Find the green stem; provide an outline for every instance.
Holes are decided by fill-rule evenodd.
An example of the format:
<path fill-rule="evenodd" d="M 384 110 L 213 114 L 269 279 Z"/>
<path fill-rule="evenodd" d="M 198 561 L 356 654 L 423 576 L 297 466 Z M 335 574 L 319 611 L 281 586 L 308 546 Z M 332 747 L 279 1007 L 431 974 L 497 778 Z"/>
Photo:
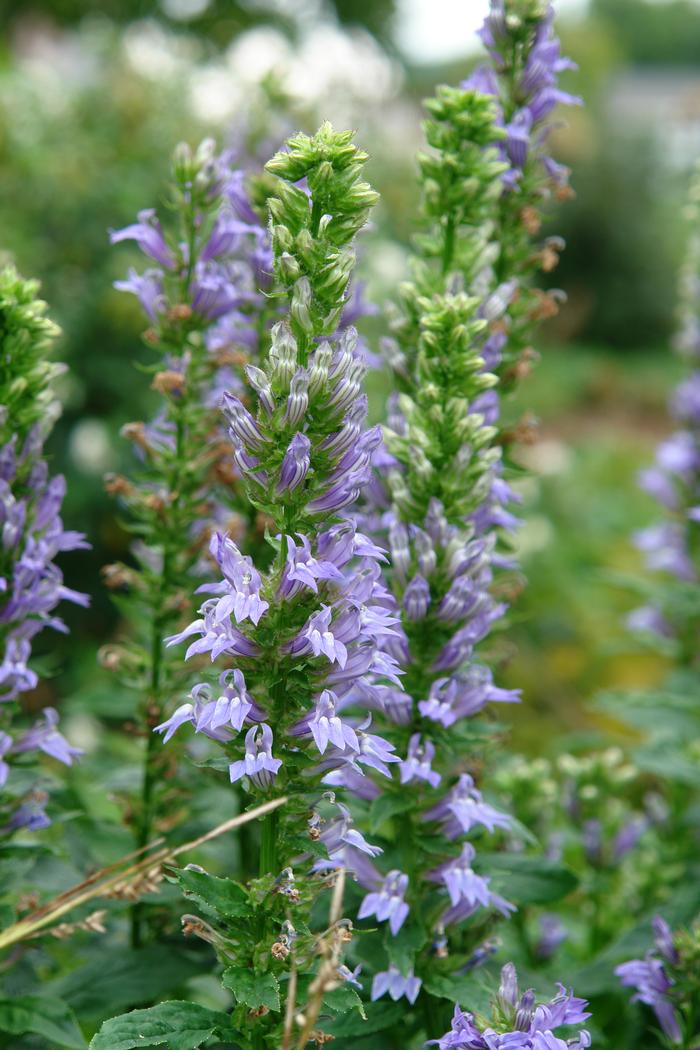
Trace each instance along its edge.
<path fill-rule="evenodd" d="M 455 218 L 451 215 L 447 217 L 444 229 L 444 240 L 442 258 L 442 273 L 444 277 L 448 272 L 454 255 L 455 239 Z"/>
<path fill-rule="evenodd" d="M 156 815 L 155 792 L 159 777 L 162 757 L 159 740 L 154 732 L 154 727 L 162 721 L 164 700 L 163 679 L 163 639 L 165 627 L 164 610 L 172 593 L 174 582 L 172 578 L 173 544 L 179 529 L 172 527 L 166 532 L 163 543 L 163 561 L 152 607 L 150 669 L 144 722 L 147 735 L 144 759 L 139 814 L 136 836 L 136 847 L 140 849 L 147 845 L 152 835 Z M 168 492 L 178 491 L 184 458 L 185 430 L 181 405 L 176 426 L 176 447 L 172 471 L 168 480 Z M 143 940 L 144 904 L 136 901 L 131 907 L 131 943 L 134 948 L 141 947 Z"/>
<path fill-rule="evenodd" d="M 277 847 L 278 821 L 278 811 L 274 810 L 263 819 L 261 827 L 261 837 L 259 870 L 260 876 L 277 873 Z"/>

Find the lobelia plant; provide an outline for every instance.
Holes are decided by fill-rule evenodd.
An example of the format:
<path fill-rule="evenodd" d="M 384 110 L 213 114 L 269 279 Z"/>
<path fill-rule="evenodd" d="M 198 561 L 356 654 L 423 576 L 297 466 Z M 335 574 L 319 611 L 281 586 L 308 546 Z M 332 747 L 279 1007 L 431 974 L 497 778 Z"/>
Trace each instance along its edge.
<path fill-rule="evenodd" d="M 11 266 L 0 271 L 0 644 L 3 653 L 0 668 L 0 852 L 11 834 L 23 828 L 34 832 L 51 824 L 45 810 L 48 796 L 37 776 L 36 759 L 41 752 L 69 766 L 82 752 L 71 746 L 58 730 L 59 713 L 47 706 L 29 729 L 17 720 L 20 699 L 39 684 L 39 673 L 32 664 L 32 640 L 46 628 L 64 632 L 68 629 L 54 610 L 64 600 L 87 606 L 88 597 L 65 586 L 56 558 L 62 552 L 88 547 L 83 534 L 63 528 L 60 512 L 66 486 L 62 475 L 51 477 L 43 446 L 61 409 L 52 385 L 64 367 L 47 359 L 59 329 L 45 316 L 46 304 L 37 298 L 38 282 L 23 280 Z M 7 872 L 7 889 L 12 884 Z"/>
<path fill-rule="evenodd" d="M 687 849 L 688 839 L 697 835 L 698 684 L 697 641 L 700 607 L 698 603 L 700 500 L 700 296 L 700 169 L 695 169 L 685 215 L 689 226 L 686 257 L 681 271 L 679 325 L 674 347 L 689 369 L 671 396 L 670 412 L 679 428 L 658 446 L 654 466 L 641 472 L 640 484 L 664 509 L 667 519 L 636 534 L 636 544 L 643 553 L 648 568 L 660 574 L 649 589 L 652 599 L 629 616 L 629 625 L 663 647 L 673 663 L 671 672 L 656 692 L 604 697 L 601 703 L 605 710 L 613 707 L 646 735 L 642 743 L 633 750 L 638 765 L 661 777 L 665 790 L 665 821 L 671 839 L 661 855 L 675 869 L 678 883 L 697 884 L 696 848 Z M 696 918 L 692 931 L 673 934 L 666 920 L 657 915 L 653 921 L 655 946 L 644 958 L 622 963 L 615 971 L 623 985 L 637 989 L 632 999 L 652 1007 L 661 1030 L 660 1045 L 695 1050 L 700 1046 L 698 917 L 700 899 L 693 894 L 685 906 Z M 662 724 L 667 728 L 655 738 L 646 739 L 650 729 Z"/>
<path fill-rule="evenodd" d="M 398 619 L 378 568 L 385 554 L 342 514 L 355 502 L 370 473 L 370 458 L 380 439 L 379 428 L 364 430 L 367 407 L 362 381 L 367 367 L 352 327 L 338 333 L 354 262 L 354 241 L 378 196 L 360 176 L 367 156 L 353 144 L 351 132 L 337 133 L 326 123 L 312 139 L 300 133 L 266 166 L 275 179 L 275 194 L 269 201 L 276 278 L 288 297 L 288 316 L 272 328 L 269 351 L 245 370 L 250 408 L 234 393 L 225 393 L 223 405 L 235 460 L 252 505 L 266 517 L 274 562 L 262 573 L 227 534 L 215 534 L 212 548 L 223 578 L 210 586 L 198 619 L 170 639 L 170 645 L 192 638 L 186 655 L 207 654 L 222 667 L 214 680 L 203 680 L 192 689 L 192 697 L 158 727 L 166 741 L 186 723 L 222 748 L 223 758 L 212 761 L 256 800 L 284 795 L 290 800 L 263 820 L 259 848 L 259 877 L 242 885 L 187 868 L 172 875 L 215 919 L 216 925 L 193 919 L 188 928 L 211 942 L 224 968 L 223 982 L 237 1000 L 228 1022 L 240 1047 L 303 1046 L 322 1037 L 315 1025 L 360 1003 L 340 954 L 351 928 L 341 917 L 342 874 L 336 865 L 346 843 L 371 856 L 379 852 L 353 827 L 347 807 L 322 785 L 327 772 L 346 766 L 360 776 L 369 767 L 389 776 L 389 764 L 399 762 L 392 746 L 370 731 L 370 717 L 344 715 L 343 710 L 357 696 L 380 695 L 385 679 L 399 685 L 397 662 L 379 647 Z M 123 1023 L 139 1027 L 144 1019 L 142 1012 L 106 1024 L 93 1046 L 105 1048 Z M 335 887 L 330 924 L 320 930 L 316 899 L 328 887 Z M 148 1020 L 161 1018 L 165 1009 L 185 1010 L 194 1004 L 163 1004 L 148 1012 Z"/>
<path fill-rule="evenodd" d="M 176 222 L 165 232 L 152 209 L 140 213 L 138 222 L 111 234 L 114 244 L 134 239 L 153 265 L 140 274 L 133 270 L 116 287 L 137 296 L 149 320 L 145 343 L 159 354 L 152 386 L 163 398 L 157 417 L 149 424 L 128 424 L 123 431 L 134 443 L 144 468 L 136 479 L 109 477 L 108 486 L 128 507 L 138 540 L 133 547 L 137 568 L 118 564 L 105 567 L 106 584 L 113 589 L 131 632 L 129 644 L 105 647 L 102 654 L 104 665 L 119 672 L 142 699 L 141 722 L 147 735 L 141 797 L 131 803 L 137 846 L 143 849 L 154 830 L 172 826 L 182 815 L 181 790 L 174 776 L 175 750 L 162 751 L 150 730 L 163 719 L 163 704 L 188 678 L 181 662 L 166 651 L 162 638 L 184 609 L 196 609 L 189 595 L 194 575 L 207 575 L 221 554 L 216 530 L 220 528 L 267 566 L 271 547 L 263 541 L 268 518 L 247 499 L 234 453 L 217 410 L 225 391 L 244 394 L 243 368 L 256 360 L 273 321 L 279 317 L 283 290 L 275 279 L 270 234 L 262 218 L 271 176 L 249 175 L 235 166 L 232 150 L 215 155 L 213 143 L 207 139 L 193 156 L 184 143 L 176 151 L 171 205 Z M 357 284 L 345 303 L 339 329 L 372 311 Z M 134 941 L 139 942 L 141 907 L 134 908 Z"/>
<path fill-rule="evenodd" d="M 172 229 L 165 232 L 152 209 L 139 213 L 138 222 L 110 234 L 113 243 L 134 240 L 152 264 L 141 274 L 130 268 L 127 280 L 116 282 L 117 289 L 136 294 L 150 322 L 144 341 L 159 358 L 149 369 L 154 375 L 152 387 L 163 399 L 153 422 L 127 424 L 122 433 L 134 443 L 141 465 L 134 479 L 110 475 L 106 486 L 127 506 L 135 539 L 132 549 L 136 565 L 108 565 L 103 572 L 130 629 L 129 643 L 104 647 L 102 664 L 120 674 L 141 700 L 140 724 L 146 736 L 140 797 L 130 802 L 137 848 L 142 849 L 156 830 L 172 826 L 181 816 L 181 792 L 173 778 L 173 755 L 163 751 L 151 730 L 162 720 L 166 704 L 185 680 L 180 660 L 168 653 L 163 639 L 184 613 L 197 607 L 190 594 L 194 577 L 201 571 L 209 535 L 217 520 L 239 536 L 248 525 L 247 504 L 242 500 L 229 448 L 213 411 L 224 387 L 241 385 L 238 374 L 247 354 L 255 352 L 269 322 L 266 292 L 270 287 L 272 262 L 267 233 L 247 195 L 242 171 L 233 168 L 231 154 L 215 154 L 213 141 L 205 140 L 194 154 L 184 143 L 177 148 L 173 162 Z M 136 945 L 143 939 L 143 905 L 134 905 L 132 937 Z"/>
<path fill-rule="evenodd" d="M 494 276 L 510 293 L 507 332 L 500 326 L 490 335 L 488 349 L 495 359 L 492 367 L 500 377 L 500 393 L 505 395 L 517 381 L 526 376 L 536 356 L 531 344 L 533 325 L 556 314 L 564 293 L 557 289 L 545 291 L 539 287 L 538 272 L 551 273 L 565 244 L 559 236 L 548 236 L 540 243 L 533 243 L 542 226 L 542 205 L 552 196 L 564 201 L 573 193 L 568 185 L 568 169 L 553 159 L 548 150 L 548 140 L 555 126 L 552 116 L 557 107 L 583 104 L 581 99 L 559 87 L 559 74 L 576 66 L 571 60 L 561 55 L 561 46 L 554 30 L 554 5 L 547 0 L 491 0 L 490 12 L 478 34 L 489 53 L 489 62 L 479 66 L 461 85 L 491 96 L 496 106 L 497 124 L 505 134 L 498 146 L 500 158 L 507 166 L 494 223 Z"/>
<path fill-rule="evenodd" d="M 401 307 L 393 314 L 387 353 L 398 382 L 385 435 L 387 453 L 378 460 L 390 494 L 390 505 L 382 504 L 383 488 L 375 484 L 381 514 L 369 514 L 373 528 L 387 528 L 391 553 L 390 586 L 401 609 L 401 635 L 385 646 L 406 671 L 403 692 L 390 686 L 368 702 L 400 758 L 399 780 L 379 786 L 340 769 L 327 779 L 350 788 L 369 803 L 370 825 L 383 832 L 384 871 L 348 848 L 343 859 L 367 891 L 357 916 L 389 922 L 381 947 L 376 938 L 359 941 L 355 952 L 372 971 L 371 999 L 405 997 L 417 1009 L 404 1016 L 402 1033 L 433 1035 L 445 1027 L 444 1000 L 468 995 L 474 983 L 465 975 L 493 952 L 494 911 L 507 916 L 515 907 L 498 892 L 508 865 L 498 864 L 495 877 L 467 838 L 510 829 L 511 819 L 484 800 L 474 781 L 490 731 L 485 723 L 470 720 L 492 702 L 515 702 L 520 694 L 496 686 L 483 643 L 507 607 L 497 599 L 498 571 L 513 564 L 501 553 L 502 537 L 516 524 L 506 505 L 515 498 L 503 476 L 497 370 L 517 359 L 542 311 L 533 308 L 533 253 L 540 261 L 551 245 L 538 254 L 532 244 L 535 208 L 551 184 L 552 166 L 542 152 L 547 117 L 556 102 L 570 99 L 556 89 L 556 73 L 565 66 L 553 31 L 550 5 L 495 2 L 484 31 L 498 70 L 479 71 L 460 89 L 441 88 L 427 107 L 426 139 L 433 152 L 420 156 L 424 222 L 411 282 L 401 287 Z M 511 159 L 512 123 L 526 119 L 513 113 L 511 96 L 533 109 L 526 126 L 533 140 Z M 528 227 L 527 250 L 521 232 Z M 504 226 L 518 225 L 517 236 Z"/>
<path fill-rule="evenodd" d="M 666 574 L 663 585 L 659 582 L 653 602 L 634 611 L 630 617 L 630 627 L 670 639 L 675 663 L 680 667 L 693 668 L 697 660 L 698 604 L 698 536 L 700 528 L 700 368 L 696 367 L 700 358 L 700 173 L 695 174 L 686 211 L 689 233 L 686 257 L 681 274 L 679 326 L 674 347 L 688 368 L 688 372 L 671 396 L 670 413 L 678 429 L 658 446 L 655 465 L 641 472 L 640 484 L 664 509 L 667 519 L 636 534 L 635 542 L 644 555 L 648 569 Z"/>

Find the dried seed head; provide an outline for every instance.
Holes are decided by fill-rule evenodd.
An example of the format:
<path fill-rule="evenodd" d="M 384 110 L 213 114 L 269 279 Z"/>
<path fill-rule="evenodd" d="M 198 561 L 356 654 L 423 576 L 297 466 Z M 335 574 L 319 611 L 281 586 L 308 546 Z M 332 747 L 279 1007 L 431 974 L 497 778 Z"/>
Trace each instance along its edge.
<path fill-rule="evenodd" d="M 126 478 L 120 475 L 110 473 L 105 476 L 104 481 L 105 491 L 110 495 L 119 495 L 128 496 L 132 494 L 134 488 L 131 482 Z"/>
<path fill-rule="evenodd" d="M 170 321 L 180 321 L 189 320 L 193 313 L 192 308 L 189 304 L 183 303 L 178 303 L 173 306 L 169 312 L 168 317 Z"/>
<path fill-rule="evenodd" d="M 263 1005 L 248 1012 L 248 1016 L 252 1019 L 258 1018 L 266 1016 L 269 1012 L 269 1008 Z"/>
<path fill-rule="evenodd" d="M 145 451 L 149 449 L 145 431 L 145 424 L 141 421 L 133 421 L 123 425 L 120 430 L 120 435 L 125 439 L 131 441 L 140 447 Z"/>
<path fill-rule="evenodd" d="M 130 587 L 137 581 L 137 574 L 131 569 L 122 563 L 112 563 L 102 567 L 101 571 L 101 575 L 105 584 L 109 589 L 113 590 Z"/>
<path fill-rule="evenodd" d="M 97 655 L 100 666 L 109 671 L 114 672 L 118 671 L 122 668 L 124 654 L 123 650 L 118 647 L 108 645 L 100 648 Z"/>
<path fill-rule="evenodd" d="M 151 385 L 152 389 L 162 394 L 181 394 L 185 386 L 185 377 L 182 373 L 172 370 L 165 370 L 156 374 Z"/>
<path fill-rule="evenodd" d="M 523 208 L 520 213 L 520 219 L 527 233 L 532 236 L 536 236 L 541 227 L 541 218 L 537 210 L 533 207 L 529 205 Z"/>

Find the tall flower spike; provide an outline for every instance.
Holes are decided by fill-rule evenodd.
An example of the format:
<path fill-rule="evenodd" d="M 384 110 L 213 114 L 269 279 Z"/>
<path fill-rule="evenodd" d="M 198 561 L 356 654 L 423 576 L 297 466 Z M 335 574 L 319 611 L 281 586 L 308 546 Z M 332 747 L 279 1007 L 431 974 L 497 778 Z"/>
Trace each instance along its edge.
<path fill-rule="evenodd" d="M 493 265 L 501 290 L 488 304 L 488 310 L 500 309 L 508 318 L 491 317 L 495 327 L 485 347 L 489 369 L 498 371 L 505 392 L 528 373 L 535 358 L 531 344 L 533 324 L 557 313 L 562 296 L 560 291 L 542 292 L 538 273 L 548 274 L 555 268 L 564 243 L 560 237 L 551 236 L 538 243 L 543 203 L 553 195 L 564 200 L 572 193 L 568 186 L 568 169 L 554 160 L 549 151 L 549 139 L 556 121 L 552 119 L 561 106 L 579 106 L 583 100 L 561 88 L 560 75 L 576 66 L 563 55 L 554 27 L 554 5 L 547 0 L 491 0 L 491 10 L 479 34 L 489 54 L 489 63 L 480 66 L 462 83 L 492 97 L 496 106 L 497 122 L 505 135 L 499 146 L 500 157 L 507 166 L 503 174 L 500 207 L 495 219 L 494 240 L 497 247 Z"/>
<path fill-rule="evenodd" d="M 634 539 L 650 569 L 664 574 L 652 603 L 637 609 L 630 615 L 629 625 L 634 629 L 653 633 L 673 641 L 678 662 L 685 667 L 695 663 L 699 620 L 684 594 L 684 589 L 700 581 L 700 564 L 697 558 L 697 536 L 700 529 L 700 165 L 693 176 L 686 212 L 688 241 L 680 282 L 679 324 L 674 347 L 687 366 L 687 373 L 671 395 L 670 413 L 678 429 L 658 445 L 655 465 L 642 471 L 639 478 L 640 486 L 660 504 L 666 519 L 637 533 Z"/>
<path fill-rule="evenodd" d="M 249 390 L 224 396 L 223 408 L 247 496 L 264 517 L 275 558 L 269 570 L 259 572 L 226 536 L 216 536 L 211 547 L 223 579 L 203 589 L 214 595 L 203 602 L 198 619 L 170 641 L 193 640 L 187 653 L 208 653 L 234 671 L 237 695 L 251 705 L 244 715 L 238 706 L 235 721 L 205 683 L 193 690 L 192 699 L 158 728 L 168 736 L 187 723 L 216 742 L 225 752 L 231 779 L 257 795 L 289 794 L 295 800 L 263 823 L 259 867 L 266 922 L 279 923 L 286 913 L 292 862 L 297 857 L 293 896 L 296 903 L 297 957 L 312 950 L 309 907 L 336 866 L 357 867 L 378 852 L 351 824 L 349 811 L 336 802 L 341 817 L 323 817 L 323 777 L 338 772 L 365 780 L 368 767 L 388 777 L 398 758 L 391 745 L 371 730 L 370 719 L 351 713 L 357 695 L 379 701 L 384 677 L 400 683 L 395 660 L 380 649 L 380 641 L 391 635 L 399 617 L 376 568 L 385 553 L 341 515 L 367 482 L 380 432 L 364 429 L 368 402 L 361 386 L 366 366 L 353 328 L 335 335 L 347 299 L 355 238 L 377 196 L 360 177 L 365 158 L 348 132 L 337 133 L 326 123 L 313 138 L 298 134 L 267 166 L 276 177 L 270 208 L 276 279 L 286 290 L 288 313 L 271 331 L 269 351 L 248 374 Z M 254 971 L 269 965 L 253 944 L 240 939 L 235 966 Z M 404 911 L 400 876 L 386 916 L 398 930 Z M 280 1015 L 274 1011 L 255 1021 L 272 1045 L 279 1033 Z M 276 956 L 273 973 L 283 975 L 287 964 Z M 308 853 L 316 842 L 314 864 Z M 240 1016 L 251 1024 L 246 1008 Z"/>
<path fill-rule="evenodd" d="M 141 462 L 132 479 L 109 477 L 106 486 L 126 504 L 137 541 L 132 545 L 137 567 L 109 566 L 104 573 L 108 585 L 114 587 L 133 633 L 127 649 L 107 652 L 107 664 L 140 692 L 142 720 L 149 730 L 139 799 L 132 806 L 137 847 L 144 847 L 181 788 L 171 776 L 164 776 L 170 763 L 150 731 L 163 721 L 165 703 L 184 682 L 182 663 L 163 645 L 185 607 L 197 608 L 186 596 L 193 577 L 207 564 L 206 551 L 213 528 L 230 529 L 238 538 L 246 531 L 248 512 L 224 425 L 215 412 L 225 386 L 240 390 L 240 376 L 249 354 L 257 353 L 259 334 L 269 328 L 276 308 L 266 294 L 272 287 L 272 258 L 265 224 L 251 208 L 229 154 L 217 154 L 212 141 L 206 139 L 194 153 L 184 144 L 176 148 L 172 171 L 173 221 L 162 226 L 152 210 L 141 212 L 137 223 L 110 234 L 113 244 L 134 240 L 150 260 L 146 272 L 116 283 L 117 289 L 137 294 L 151 325 L 145 335 L 154 374 L 152 386 L 161 397 L 159 413 L 150 424 L 128 424 L 124 429 Z M 207 603 L 207 621 L 215 631 L 225 620 L 257 622 L 269 605 L 260 595 L 260 576 L 228 535 L 213 534 L 209 548 L 225 578 L 208 592 L 217 596 Z M 144 906 L 136 905 L 133 916 L 133 938 L 136 943 L 144 936 Z M 197 721 L 202 731 L 223 733 L 218 716 Z"/>
<path fill-rule="evenodd" d="M 401 843 L 401 868 L 409 877 L 405 899 L 411 910 L 410 950 L 385 938 L 388 961 L 401 967 L 410 962 L 419 979 L 438 968 L 448 975 L 456 958 L 476 958 L 495 909 L 506 917 L 514 907 L 494 890 L 467 835 L 509 831 L 510 818 L 485 800 L 464 769 L 468 719 L 496 703 L 518 701 L 519 691 L 499 688 L 480 648 L 507 609 L 494 595 L 498 572 L 512 565 L 502 539 L 517 523 L 508 506 L 515 499 L 504 477 L 503 433 L 499 429 L 502 358 L 512 334 L 531 336 L 537 312 L 519 313 L 521 297 L 530 295 L 532 243 L 515 211 L 541 196 L 550 177 L 537 148 L 517 156 L 522 177 L 512 178 L 503 113 L 511 69 L 505 61 L 458 89 L 441 87 L 429 103 L 425 134 L 430 151 L 419 156 L 422 186 L 422 227 L 411 281 L 401 287 L 401 303 L 392 315 L 389 355 L 397 377 L 384 436 L 386 448 L 376 464 L 390 498 L 367 518 L 380 534 L 387 527 L 392 557 L 391 588 L 402 615 L 398 637 L 388 639 L 383 647 L 405 667 L 406 700 L 399 706 L 385 695 L 376 721 L 401 758 L 402 784 L 384 783 L 381 812 L 397 814 L 387 829 L 386 852 Z M 523 0 L 494 3 L 489 24 L 501 41 L 514 35 L 506 55 L 534 75 L 539 60 L 533 56 L 543 41 L 553 48 L 550 8 Z M 517 234 L 503 224 L 504 211 L 518 224 Z M 429 759 L 419 777 L 416 749 Z M 445 853 L 440 864 L 435 855 L 438 842 Z M 433 956 L 432 945 L 440 941 L 440 958 Z"/>
<path fill-rule="evenodd" d="M 69 766 L 81 752 L 69 745 L 57 728 L 58 713 L 48 707 L 33 728 L 18 733 L 17 702 L 22 694 L 38 685 L 38 675 L 31 665 L 32 641 L 42 629 L 67 630 L 54 610 L 64 600 L 87 606 L 89 598 L 66 587 L 55 558 L 62 552 L 88 547 L 83 534 L 63 529 L 60 513 L 66 485 L 61 475 L 51 478 L 43 454 L 44 443 L 61 409 L 51 385 L 64 368 L 46 359 L 59 329 L 45 316 L 46 304 L 37 298 L 37 282 L 23 280 L 11 267 L 0 271 L 0 762 L 0 837 L 23 826 L 35 831 L 49 823 L 35 792 L 34 802 L 14 794 L 11 767 L 13 755 L 41 751 Z"/>

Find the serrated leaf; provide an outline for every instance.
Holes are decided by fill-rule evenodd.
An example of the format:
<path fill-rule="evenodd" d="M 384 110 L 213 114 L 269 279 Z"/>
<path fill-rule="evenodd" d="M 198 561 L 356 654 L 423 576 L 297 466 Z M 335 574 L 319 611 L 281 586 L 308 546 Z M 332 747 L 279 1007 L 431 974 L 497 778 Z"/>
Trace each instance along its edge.
<path fill-rule="evenodd" d="M 537 856 L 503 853 L 483 854 L 477 854 L 474 864 L 475 870 L 491 876 L 494 888 L 516 904 L 545 904 L 561 899 L 573 891 L 578 886 L 578 879 L 574 872 L 561 863 Z"/>
<path fill-rule="evenodd" d="M 161 1003 L 147 1009 L 133 1011 L 127 1014 L 106 1021 L 90 1043 L 89 1050 L 134 1050 L 138 1047 L 165 1046 L 170 1050 L 196 1050 L 214 1034 L 230 1032 L 230 1018 L 224 1013 L 211 1010 L 194 1003 L 179 1001 Z"/>
<path fill-rule="evenodd" d="M 251 914 L 252 906 L 246 891 L 239 885 L 231 880 L 224 879 L 191 868 L 171 869 L 170 875 L 180 886 L 185 897 L 196 901 L 199 905 L 210 913 L 228 918 L 241 918 Z"/>
<path fill-rule="evenodd" d="M 409 791 L 401 794 L 382 794 L 373 801 L 370 807 L 370 828 L 372 833 L 376 832 L 388 819 L 399 814 L 406 812 L 415 806 L 415 799 Z"/>
<path fill-rule="evenodd" d="M 223 985 L 232 991 L 237 1001 L 251 1009 L 257 1009 L 263 1006 L 275 1011 L 279 1011 L 280 1005 L 279 983 L 274 975 L 270 972 L 258 974 L 248 969 L 229 967 L 224 972 L 222 978 Z"/>
<path fill-rule="evenodd" d="M 52 1045 L 84 1050 L 86 1043 L 72 1009 L 60 1000 L 44 996 L 22 996 L 9 1000 L 0 998 L 0 1030 L 14 1035 L 35 1034 L 43 1037 Z"/>
<path fill-rule="evenodd" d="M 353 987 L 347 981 L 344 984 L 324 994 L 323 1001 L 324 1010 L 328 1010 L 336 1014 L 342 1014 L 354 1008 L 359 1010 L 363 1018 L 366 1018 L 363 1002 Z"/>

